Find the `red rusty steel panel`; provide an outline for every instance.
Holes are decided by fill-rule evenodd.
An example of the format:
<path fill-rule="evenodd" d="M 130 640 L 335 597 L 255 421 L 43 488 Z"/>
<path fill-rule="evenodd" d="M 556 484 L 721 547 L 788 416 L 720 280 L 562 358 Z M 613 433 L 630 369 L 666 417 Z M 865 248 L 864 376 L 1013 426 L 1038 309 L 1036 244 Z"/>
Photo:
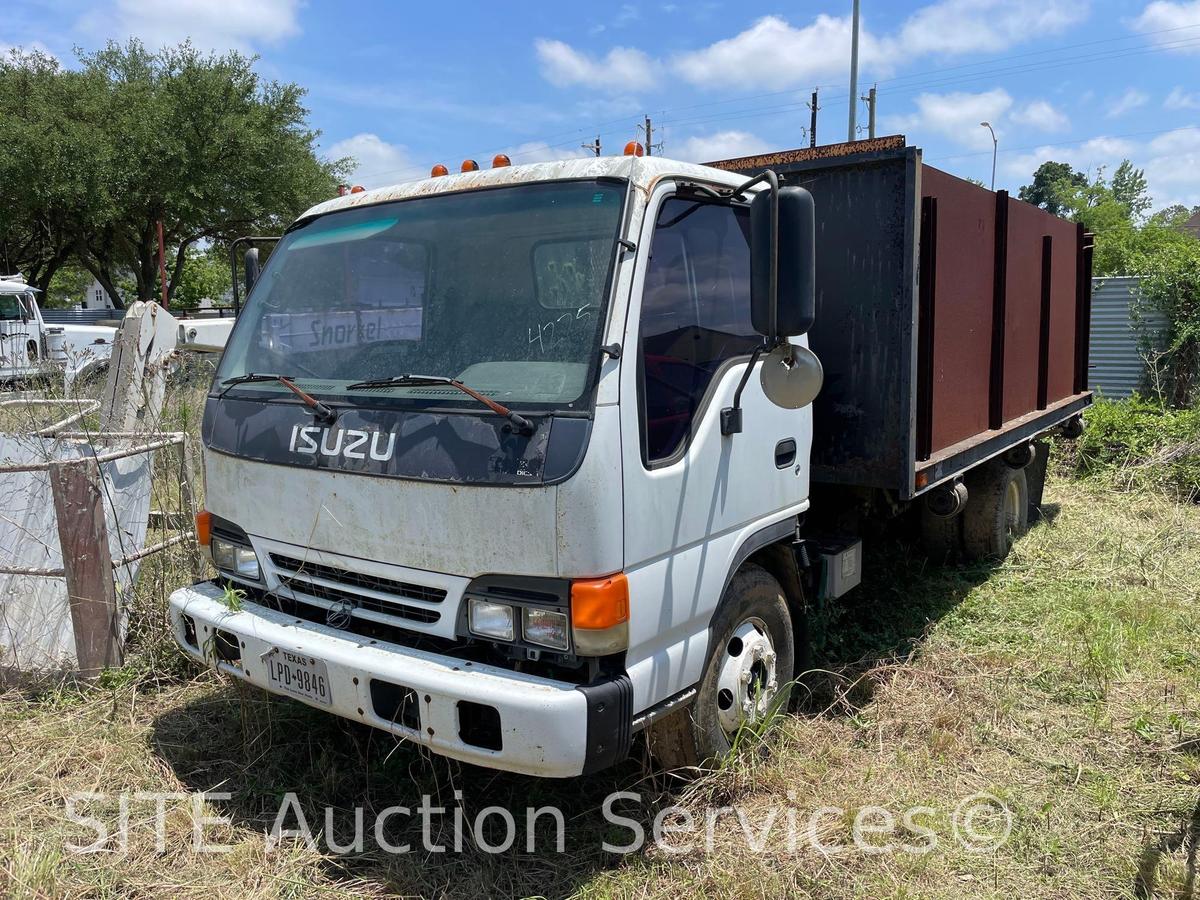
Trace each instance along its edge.
<path fill-rule="evenodd" d="M 988 429 L 988 409 L 994 256 L 995 195 L 988 190 L 929 166 L 922 166 L 922 195 L 938 199 L 937 246 L 934 306 L 932 449 L 934 453 Z"/>
<path fill-rule="evenodd" d="M 1074 362 L 1076 342 L 1076 260 L 1078 238 L 1077 227 L 1074 223 L 1043 213 L 1044 231 L 1052 236 L 1053 244 L 1051 278 L 1051 302 L 1048 383 L 1048 402 L 1052 404 L 1074 393 Z"/>
<path fill-rule="evenodd" d="M 1004 358 L 1002 419 L 1006 422 L 1024 415 L 1036 409 L 1039 365 L 1039 345 L 1041 310 L 1042 240 L 1047 231 L 1048 214 L 1030 204 L 1010 198 L 1007 246 Z"/>

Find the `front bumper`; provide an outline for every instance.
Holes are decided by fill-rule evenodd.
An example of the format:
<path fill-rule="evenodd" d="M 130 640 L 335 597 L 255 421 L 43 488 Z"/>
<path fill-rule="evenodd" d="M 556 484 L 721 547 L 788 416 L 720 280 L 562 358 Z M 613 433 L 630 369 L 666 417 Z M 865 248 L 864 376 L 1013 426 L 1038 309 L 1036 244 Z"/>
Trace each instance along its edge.
<path fill-rule="evenodd" d="M 205 582 L 175 591 L 170 598 L 170 622 L 175 639 L 190 656 L 270 692 L 309 702 L 277 690 L 269 679 L 265 659 L 276 647 L 326 662 L 332 703 L 308 705 L 385 730 L 446 756 L 490 768 L 546 777 L 568 777 L 598 770 L 626 756 L 631 741 L 632 691 L 627 675 L 590 685 L 579 686 L 374 640 L 296 618 L 248 601 L 235 612 L 222 603 L 223 589 Z M 375 712 L 370 685 L 373 679 L 413 690 L 417 698 L 420 727 L 410 727 Z M 465 740 L 460 702 L 492 706 L 499 714 L 500 749 L 488 749 Z M 237 640 L 241 657 L 237 663 L 219 659 L 213 650 L 215 631 Z M 195 643 L 190 642 L 184 615 L 194 623 Z"/>

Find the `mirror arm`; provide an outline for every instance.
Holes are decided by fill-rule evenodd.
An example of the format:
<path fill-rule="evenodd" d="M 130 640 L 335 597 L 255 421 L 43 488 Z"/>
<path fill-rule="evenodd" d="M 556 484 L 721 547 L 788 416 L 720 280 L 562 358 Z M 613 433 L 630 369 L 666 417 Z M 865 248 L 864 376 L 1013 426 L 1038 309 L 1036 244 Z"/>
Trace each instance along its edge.
<path fill-rule="evenodd" d="M 725 436 L 742 432 L 742 414 L 741 399 L 743 391 L 760 356 L 767 346 L 765 341 L 754 349 L 736 389 L 733 400 L 733 406 L 722 409 L 720 417 L 721 433 Z"/>

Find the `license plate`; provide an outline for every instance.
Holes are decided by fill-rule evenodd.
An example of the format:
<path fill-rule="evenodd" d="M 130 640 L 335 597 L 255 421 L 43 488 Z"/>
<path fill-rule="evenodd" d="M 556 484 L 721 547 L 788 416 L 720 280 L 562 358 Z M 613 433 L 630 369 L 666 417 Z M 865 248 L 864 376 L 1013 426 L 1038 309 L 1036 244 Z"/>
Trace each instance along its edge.
<path fill-rule="evenodd" d="M 266 657 L 269 677 L 274 686 L 286 693 L 324 705 L 331 705 L 332 699 L 326 663 L 312 657 L 276 648 Z"/>

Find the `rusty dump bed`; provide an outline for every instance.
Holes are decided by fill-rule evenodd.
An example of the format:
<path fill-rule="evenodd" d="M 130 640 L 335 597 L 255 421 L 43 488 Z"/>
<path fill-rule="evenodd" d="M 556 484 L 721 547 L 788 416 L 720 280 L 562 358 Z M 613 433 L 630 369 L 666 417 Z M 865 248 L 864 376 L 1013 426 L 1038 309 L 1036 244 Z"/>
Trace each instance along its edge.
<path fill-rule="evenodd" d="M 1092 401 L 1087 388 L 1087 342 L 1090 296 L 1091 244 L 1081 227 L 1000 192 L 995 193 L 922 163 L 921 152 L 899 136 L 718 162 L 710 166 L 750 174 L 774 168 L 783 183 L 801 185 L 813 194 L 816 206 L 817 316 L 809 338 L 825 369 L 825 384 L 814 406 L 813 481 L 886 488 L 907 499 L 1076 415 Z"/>

